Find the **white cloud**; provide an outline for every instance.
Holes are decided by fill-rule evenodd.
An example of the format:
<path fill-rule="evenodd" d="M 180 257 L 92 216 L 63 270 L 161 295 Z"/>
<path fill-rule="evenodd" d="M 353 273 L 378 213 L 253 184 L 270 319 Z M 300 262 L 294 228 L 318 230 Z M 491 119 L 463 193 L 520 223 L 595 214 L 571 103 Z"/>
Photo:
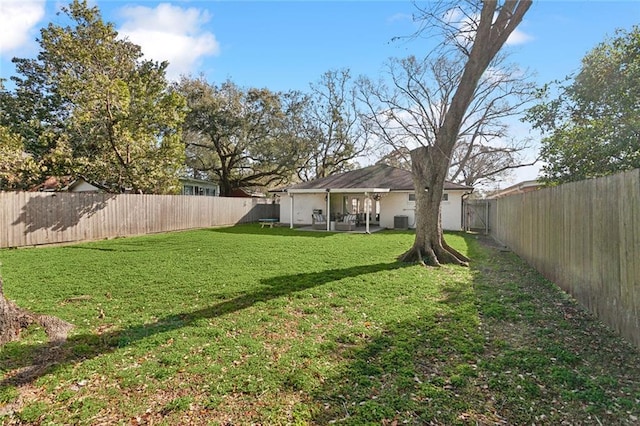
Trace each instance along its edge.
<path fill-rule="evenodd" d="M 169 61 L 170 65 L 167 72 L 169 79 L 176 79 L 182 74 L 194 73 L 202 57 L 219 54 L 220 46 L 213 33 L 204 30 L 203 26 L 211 19 L 209 13 L 195 8 L 184 9 L 180 7 L 164 3 L 154 8 L 139 6 L 125 7 L 120 11 L 125 20 L 119 31 L 120 35 L 128 37 L 130 41 L 141 46 L 145 57 L 159 61 Z"/>
<path fill-rule="evenodd" d="M 475 36 L 475 32 L 477 24 L 474 19 L 479 19 L 479 15 L 476 15 L 472 18 L 463 14 L 460 9 L 456 8 L 446 11 L 444 18 L 444 22 L 457 29 L 457 33 L 456 37 L 459 43 L 465 45 L 471 42 Z M 516 28 L 509 36 L 506 42 L 506 45 L 516 45 L 523 44 L 532 40 L 534 38 L 518 28 Z M 497 14 L 493 17 L 497 17 Z"/>
<path fill-rule="evenodd" d="M 35 37 L 32 36 L 32 32 L 37 23 L 45 16 L 45 0 L 2 0 L 0 3 L 0 54 L 4 54 L 17 49 L 32 41 Z"/>
<path fill-rule="evenodd" d="M 507 40 L 506 43 L 508 45 L 516 45 L 523 44 L 533 39 L 533 37 L 516 28 L 510 35 Z"/>
<path fill-rule="evenodd" d="M 393 23 L 397 22 L 406 21 L 412 22 L 414 17 L 410 14 L 404 13 L 396 13 L 388 18 L 387 20 L 389 23 Z"/>

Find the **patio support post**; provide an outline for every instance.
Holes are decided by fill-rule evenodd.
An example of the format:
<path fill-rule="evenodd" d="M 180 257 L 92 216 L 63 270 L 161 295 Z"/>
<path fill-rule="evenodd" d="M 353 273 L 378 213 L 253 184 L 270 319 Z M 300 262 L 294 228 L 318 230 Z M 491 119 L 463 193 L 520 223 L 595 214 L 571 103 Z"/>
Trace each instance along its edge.
<path fill-rule="evenodd" d="M 330 232 L 330 189 L 327 188 L 326 191 L 326 230 Z"/>
<path fill-rule="evenodd" d="M 371 203 L 370 193 L 365 193 L 365 213 L 366 233 L 369 234 L 370 232 L 370 220 L 369 215 L 370 217 Z"/>
<path fill-rule="evenodd" d="M 294 227 L 294 220 L 293 216 L 294 212 L 294 199 L 293 194 L 289 193 L 290 201 L 290 229 L 293 229 Z"/>

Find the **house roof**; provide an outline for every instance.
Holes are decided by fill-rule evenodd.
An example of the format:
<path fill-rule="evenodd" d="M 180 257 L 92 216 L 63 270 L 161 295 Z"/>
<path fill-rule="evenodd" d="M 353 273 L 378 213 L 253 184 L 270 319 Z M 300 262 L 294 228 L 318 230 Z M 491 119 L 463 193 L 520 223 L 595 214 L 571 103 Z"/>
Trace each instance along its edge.
<path fill-rule="evenodd" d="M 96 191 L 100 191 L 109 192 L 105 186 L 87 179 L 80 175 L 74 178 L 74 177 L 70 175 L 64 176 L 50 176 L 43 182 L 29 189 L 29 191 L 34 192 L 40 191 L 43 192 L 52 192 L 56 191 L 67 192 L 74 192 L 75 189 L 84 183 L 94 187 Z"/>
<path fill-rule="evenodd" d="M 63 187 L 60 191 L 75 192 L 77 188 L 84 184 L 88 185 L 89 188 L 84 190 L 83 192 L 91 191 L 100 192 L 109 192 L 107 187 L 99 183 L 93 181 L 89 181 L 89 180 L 81 176 L 79 176 L 65 187 Z"/>
<path fill-rule="evenodd" d="M 296 192 L 300 192 L 318 190 L 349 190 L 349 192 L 370 190 L 389 191 L 413 191 L 414 187 L 411 172 L 406 170 L 382 164 L 376 164 L 368 167 L 297 184 L 289 187 L 271 191 L 274 192 L 283 192 L 287 191 Z M 471 190 L 471 187 L 446 181 L 444 188 L 446 190 Z"/>
<path fill-rule="evenodd" d="M 30 188 L 29 191 L 34 192 L 40 191 L 45 192 L 51 192 L 59 190 L 63 187 L 67 186 L 74 181 L 73 180 L 72 176 L 50 176 L 46 178 L 44 182 L 41 183 Z"/>
<path fill-rule="evenodd" d="M 194 178 L 185 176 L 178 178 L 182 185 L 183 184 L 193 184 L 198 185 L 215 187 L 218 186 L 218 183 L 214 181 Z"/>
<path fill-rule="evenodd" d="M 506 196 L 512 195 L 519 194 L 532 191 L 537 190 L 543 187 L 543 183 L 537 180 L 525 180 L 527 181 L 522 181 L 506 188 L 491 193 L 488 198 L 500 198 Z"/>
<path fill-rule="evenodd" d="M 253 191 L 249 188 L 237 187 L 239 188 L 233 188 L 230 193 L 229 195 L 230 197 L 251 198 L 264 198 L 265 196 L 264 194 L 254 191 Z"/>

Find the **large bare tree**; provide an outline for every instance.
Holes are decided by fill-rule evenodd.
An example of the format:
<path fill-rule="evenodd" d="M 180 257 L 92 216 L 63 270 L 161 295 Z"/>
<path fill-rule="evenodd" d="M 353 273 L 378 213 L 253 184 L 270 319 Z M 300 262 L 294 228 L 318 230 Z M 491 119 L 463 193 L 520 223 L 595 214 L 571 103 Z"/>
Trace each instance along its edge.
<path fill-rule="evenodd" d="M 522 114 L 527 104 L 534 100 L 537 92 L 535 84 L 527 71 L 506 63 L 507 55 L 501 54 L 490 64 L 492 72 L 488 73 L 479 81 L 475 96 L 465 115 L 459 134 L 459 138 L 452 156 L 447 180 L 469 186 L 486 185 L 508 177 L 514 169 L 535 164 L 537 158 L 531 159 L 526 158 L 532 141 L 529 137 L 514 137 L 510 135 L 509 119 L 514 119 Z M 411 170 L 410 153 L 410 146 L 415 144 L 414 138 L 405 138 L 384 145 L 383 155 L 378 162 Z M 426 74 L 422 68 L 429 66 L 429 62 L 406 61 L 402 63 L 396 62 L 389 67 L 397 77 L 396 80 L 404 82 L 409 75 Z M 422 93 L 427 88 L 435 92 L 428 84 L 411 85 L 412 97 L 409 101 L 407 109 L 414 103 L 423 101 L 432 96 Z M 457 63 L 451 61 L 447 67 L 446 63 L 429 70 L 440 75 L 449 75 L 456 72 Z M 456 85 L 456 80 L 445 78 L 433 78 L 433 83 L 439 86 Z M 441 110 L 429 109 L 435 115 L 428 120 L 436 121 Z M 387 104 L 387 115 L 398 108 Z M 406 120 L 407 114 L 399 114 L 398 118 Z M 452 93 L 452 90 L 443 90 L 443 93 Z M 409 146 L 401 145 L 408 142 Z M 422 133 L 422 129 L 415 130 Z"/>
<path fill-rule="evenodd" d="M 505 87 L 495 83 L 508 77 L 504 70 L 491 66 L 500 63 L 499 53 L 532 4 L 532 0 L 469 0 L 464 2 L 441 2 L 419 10 L 419 18 L 423 25 L 421 33 L 438 31 L 442 41 L 425 59 L 419 60 L 414 57 L 390 61 L 388 67 L 391 83 L 385 84 L 362 81 L 363 98 L 369 109 L 368 119 L 377 127 L 379 138 L 400 153 L 402 148 L 410 147 L 411 166 L 416 193 L 416 236 L 413 246 L 399 258 L 404 261 L 416 261 L 436 266 L 444 263 L 467 264 L 468 259 L 444 241 L 440 219 L 440 206 L 445 180 L 448 174 L 456 148 L 461 140 L 485 140 L 500 129 L 492 124 L 506 112 L 500 107 L 502 98 L 496 94 Z"/>
<path fill-rule="evenodd" d="M 526 105 L 535 99 L 537 89 L 528 72 L 506 62 L 507 56 L 500 52 L 490 64 L 490 68 L 480 80 L 472 101 L 467 110 L 459 132 L 459 139 L 453 152 L 449 169 L 448 179 L 454 182 L 472 186 L 494 182 L 507 176 L 515 169 L 534 164 L 538 158 L 528 161 L 526 153 L 531 147 L 531 138 L 509 136 L 510 127 L 508 120 L 521 115 Z"/>
<path fill-rule="evenodd" d="M 362 124 L 357 99 L 357 92 L 352 80 L 348 69 L 326 71 L 317 82 L 310 85 L 311 90 L 304 114 L 305 122 L 305 137 L 300 138 L 308 143 L 308 154 L 298 170 L 298 176 L 300 180 L 307 181 L 346 171 L 356 167 L 356 159 L 364 155 L 368 147 L 368 131 Z"/>
<path fill-rule="evenodd" d="M 527 160 L 527 151 L 531 148 L 530 139 L 521 140 L 513 138 L 504 143 L 500 141 L 494 144 L 463 139 L 459 141 L 454 151 L 448 177 L 450 181 L 472 187 L 485 186 L 502 181 L 506 178 L 510 177 L 515 169 L 532 165 L 539 161 L 537 157 L 532 160 Z"/>

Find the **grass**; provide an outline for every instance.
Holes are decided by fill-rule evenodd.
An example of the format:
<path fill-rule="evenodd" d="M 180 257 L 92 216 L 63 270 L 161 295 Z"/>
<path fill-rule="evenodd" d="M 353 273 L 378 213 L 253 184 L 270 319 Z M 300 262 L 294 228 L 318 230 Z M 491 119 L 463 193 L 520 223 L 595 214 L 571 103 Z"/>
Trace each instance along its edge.
<path fill-rule="evenodd" d="M 449 243 L 474 259 L 470 268 L 446 267 L 435 269 L 397 263 L 394 258 L 412 244 L 412 233 L 389 231 L 368 235 L 317 233 L 244 225 L 231 228 L 195 231 L 106 241 L 61 247 L 0 251 L 6 294 L 24 307 L 63 318 L 77 326 L 63 347 L 50 347 L 41 329 L 28 329 L 22 341 L 5 345 L 0 351 L 0 419 L 7 424 L 325 424 L 335 422 L 349 424 L 634 424 L 640 416 L 640 354 L 511 254 L 488 248 L 472 235 L 448 234 Z"/>

